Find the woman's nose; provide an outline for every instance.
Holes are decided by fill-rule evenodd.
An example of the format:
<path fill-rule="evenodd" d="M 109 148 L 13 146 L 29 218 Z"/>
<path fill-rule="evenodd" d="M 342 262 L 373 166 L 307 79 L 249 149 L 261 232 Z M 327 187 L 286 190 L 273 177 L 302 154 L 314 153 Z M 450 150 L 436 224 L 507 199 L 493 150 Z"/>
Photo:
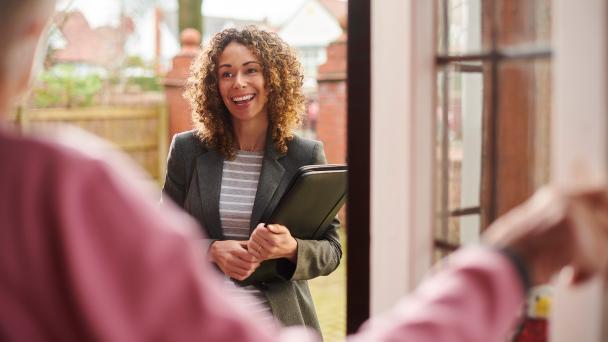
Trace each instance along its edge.
<path fill-rule="evenodd" d="M 239 71 L 235 76 L 235 80 L 233 86 L 235 88 L 244 88 L 246 84 L 245 82 L 245 78 L 243 76 Z"/>

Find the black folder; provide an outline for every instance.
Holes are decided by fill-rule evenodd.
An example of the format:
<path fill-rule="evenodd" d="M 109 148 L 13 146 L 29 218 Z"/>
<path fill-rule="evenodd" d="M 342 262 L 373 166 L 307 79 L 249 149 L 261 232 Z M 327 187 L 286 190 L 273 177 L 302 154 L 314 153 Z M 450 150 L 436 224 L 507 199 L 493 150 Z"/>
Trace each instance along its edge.
<path fill-rule="evenodd" d="M 292 236 L 302 239 L 317 239 L 324 235 L 328 226 L 334 218 L 346 199 L 347 181 L 347 170 L 345 165 L 312 165 L 301 167 L 293 178 L 291 183 L 275 210 L 268 219 L 262 222 L 281 224 L 288 227 Z"/>
<path fill-rule="evenodd" d="M 292 236 L 301 239 L 317 239 L 323 236 L 345 201 L 347 192 L 347 166 L 342 164 L 329 164 L 325 165 L 311 165 L 300 167 L 292 179 L 286 191 L 272 214 L 266 218 L 262 217 L 262 222 L 280 224 L 285 226 L 289 229 Z M 240 283 L 247 284 L 280 280 L 287 280 L 280 276 L 278 259 L 264 261 L 252 275 Z"/>

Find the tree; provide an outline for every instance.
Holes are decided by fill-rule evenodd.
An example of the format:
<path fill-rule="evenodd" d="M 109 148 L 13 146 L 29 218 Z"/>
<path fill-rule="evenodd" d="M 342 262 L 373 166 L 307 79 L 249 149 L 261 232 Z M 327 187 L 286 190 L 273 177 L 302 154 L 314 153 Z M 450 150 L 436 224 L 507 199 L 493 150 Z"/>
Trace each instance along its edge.
<path fill-rule="evenodd" d="M 179 8 L 179 28 L 180 32 L 187 28 L 193 28 L 202 33 L 202 16 L 201 12 L 202 4 L 202 0 L 178 0 Z"/>

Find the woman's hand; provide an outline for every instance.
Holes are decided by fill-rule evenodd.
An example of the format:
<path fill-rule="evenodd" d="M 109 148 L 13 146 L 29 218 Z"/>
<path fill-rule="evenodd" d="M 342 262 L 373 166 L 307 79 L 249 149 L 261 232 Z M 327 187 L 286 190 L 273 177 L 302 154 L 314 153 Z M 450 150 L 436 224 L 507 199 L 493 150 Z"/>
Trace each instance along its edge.
<path fill-rule="evenodd" d="M 216 241 L 211 244 L 209 251 L 209 257 L 221 270 L 226 275 L 237 280 L 243 280 L 250 276 L 257 268 L 260 264 L 260 260 L 248 252 L 247 247 L 247 241 L 223 240 L 225 241 Z"/>
<path fill-rule="evenodd" d="M 264 223 L 260 223 L 253 232 L 247 244 L 249 253 L 250 253 L 259 260 L 275 259 L 280 258 L 286 258 L 296 264 L 297 259 L 297 242 L 291 235 L 289 231 L 285 226 L 277 224 L 268 224 L 266 227 Z"/>

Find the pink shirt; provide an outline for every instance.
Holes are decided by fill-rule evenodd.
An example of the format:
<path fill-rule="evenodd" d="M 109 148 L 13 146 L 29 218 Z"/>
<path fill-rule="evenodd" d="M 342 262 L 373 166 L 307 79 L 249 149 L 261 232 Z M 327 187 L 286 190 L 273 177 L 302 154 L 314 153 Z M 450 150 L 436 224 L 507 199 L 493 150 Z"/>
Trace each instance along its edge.
<path fill-rule="evenodd" d="M 220 281 L 197 251 L 196 242 L 199 237 L 195 224 L 187 215 L 174 211 L 161 212 L 154 199 L 133 188 L 129 179 L 119 176 L 102 161 L 90 158 L 76 151 L 31 139 L 18 138 L 0 132 L 0 340 L 29 341 L 53 340 L 58 341 L 301 341 L 314 340 L 314 335 L 297 328 L 274 331 L 263 330 L 252 323 L 243 307 L 222 292 Z M 456 253 L 449 268 L 437 274 L 385 316 L 367 324 L 354 341 L 502 341 L 514 321 L 523 294 L 514 267 L 502 255 L 483 249 L 474 249 Z"/>

